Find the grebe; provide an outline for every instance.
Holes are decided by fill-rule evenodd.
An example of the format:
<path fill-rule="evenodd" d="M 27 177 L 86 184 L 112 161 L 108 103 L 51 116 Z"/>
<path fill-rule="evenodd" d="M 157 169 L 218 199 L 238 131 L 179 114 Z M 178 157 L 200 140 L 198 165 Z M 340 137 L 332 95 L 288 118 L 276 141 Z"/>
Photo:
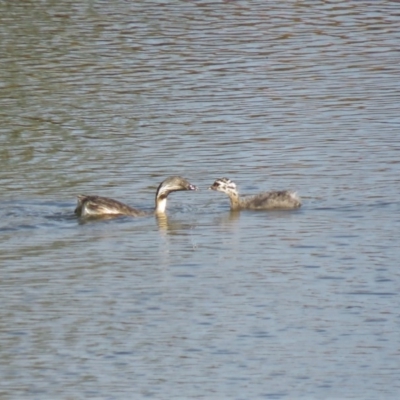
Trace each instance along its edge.
<path fill-rule="evenodd" d="M 148 215 L 151 213 L 140 210 L 131 207 L 111 198 L 97 196 L 77 195 L 78 203 L 75 210 L 75 214 L 82 217 L 89 217 L 126 215 L 136 217 Z M 165 213 L 167 202 L 167 197 L 171 192 L 187 190 L 197 190 L 197 187 L 193 185 L 185 179 L 179 176 L 173 176 L 164 180 L 158 187 L 156 192 L 154 213 L 159 214 Z"/>
<path fill-rule="evenodd" d="M 301 207 L 301 200 L 295 191 L 276 191 L 266 192 L 251 196 L 240 198 L 237 189 L 236 184 L 227 178 L 218 178 L 209 189 L 226 193 L 230 199 L 231 210 L 234 211 L 243 209 L 258 210 L 283 209 L 293 209 Z"/>

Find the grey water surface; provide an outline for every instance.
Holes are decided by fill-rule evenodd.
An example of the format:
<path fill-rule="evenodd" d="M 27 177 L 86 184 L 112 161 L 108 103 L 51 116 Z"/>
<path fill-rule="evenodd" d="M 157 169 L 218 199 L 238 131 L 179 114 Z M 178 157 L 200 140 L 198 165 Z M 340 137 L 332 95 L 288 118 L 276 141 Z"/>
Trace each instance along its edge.
<path fill-rule="evenodd" d="M 0 1 L 0 399 L 256 399 L 399 399 L 400 390 L 400 3 L 393 1 L 163 1 Z M 73 216 L 77 193 L 109 196 L 141 209 L 152 209 L 157 185 L 169 175 L 183 175 L 202 190 L 170 194 L 167 217 L 120 218 L 84 221 Z M 227 196 L 206 189 L 219 177 L 234 179 L 243 195 L 274 189 L 294 189 L 302 196 L 303 208 L 293 211 L 231 213 Z"/>

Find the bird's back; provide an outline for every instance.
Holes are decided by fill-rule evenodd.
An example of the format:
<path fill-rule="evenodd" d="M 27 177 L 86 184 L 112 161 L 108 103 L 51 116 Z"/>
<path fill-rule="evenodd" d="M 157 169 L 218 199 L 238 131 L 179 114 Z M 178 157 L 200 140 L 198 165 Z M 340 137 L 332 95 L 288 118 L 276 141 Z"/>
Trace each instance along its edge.
<path fill-rule="evenodd" d="M 74 213 L 80 216 L 93 216 L 116 215 L 120 215 L 141 216 L 146 214 L 145 212 L 135 209 L 116 200 L 110 198 L 90 195 L 91 196 L 83 195 L 77 195 L 78 203 Z"/>
<path fill-rule="evenodd" d="M 301 201 L 299 197 L 296 192 L 288 191 L 274 191 L 270 192 L 266 192 L 256 195 L 247 197 L 243 197 L 240 199 L 241 207 L 244 208 L 256 210 L 269 209 L 290 209 L 299 208 L 301 205 Z"/>

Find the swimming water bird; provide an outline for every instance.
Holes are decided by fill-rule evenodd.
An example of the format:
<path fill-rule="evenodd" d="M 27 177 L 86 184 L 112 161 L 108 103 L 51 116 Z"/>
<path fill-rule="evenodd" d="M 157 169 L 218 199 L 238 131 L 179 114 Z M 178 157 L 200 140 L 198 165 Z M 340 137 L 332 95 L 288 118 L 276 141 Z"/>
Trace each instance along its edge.
<path fill-rule="evenodd" d="M 151 213 L 133 208 L 118 201 L 110 198 L 97 196 L 85 195 L 77 195 L 78 203 L 74 213 L 81 217 L 117 216 L 126 215 L 135 217 L 149 215 Z M 185 179 L 179 176 L 173 176 L 164 180 L 158 187 L 156 192 L 154 213 L 159 214 L 165 213 L 167 202 L 167 197 L 171 192 L 187 190 L 197 190 L 197 187 L 193 185 Z"/>
<path fill-rule="evenodd" d="M 230 199 L 231 210 L 233 211 L 245 209 L 256 210 L 287 209 L 293 209 L 301 207 L 301 200 L 295 191 L 276 191 L 266 192 L 251 196 L 240 197 L 235 183 L 227 178 L 218 178 L 209 189 L 222 192 L 228 195 Z"/>

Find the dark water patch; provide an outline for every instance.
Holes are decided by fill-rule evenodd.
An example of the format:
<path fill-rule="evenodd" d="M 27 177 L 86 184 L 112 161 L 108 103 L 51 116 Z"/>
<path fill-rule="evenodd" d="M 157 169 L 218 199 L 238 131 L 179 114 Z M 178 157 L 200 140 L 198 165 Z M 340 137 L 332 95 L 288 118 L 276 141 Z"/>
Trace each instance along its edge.
<path fill-rule="evenodd" d="M 184 350 L 187 352 L 192 353 L 196 353 L 203 352 L 203 349 L 197 348 L 189 348 Z"/>
<path fill-rule="evenodd" d="M 369 323 L 367 322 L 380 323 L 385 322 L 388 320 L 385 318 L 368 318 L 363 321 Z"/>
<path fill-rule="evenodd" d="M 217 349 L 217 350 L 212 352 L 212 354 L 219 355 L 237 355 L 238 353 L 239 352 L 229 350 L 227 349 Z"/>
<path fill-rule="evenodd" d="M 261 397 L 274 400 L 275 399 L 280 399 L 284 398 L 288 396 L 288 392 L 272 392 L 274 393 L 270 393 L 260 394 Z"/>
<path fill-rule="evenodd" d="M 316 245 L 300 245 L 292 244 L 290 245 L 294 248 L 303 249 L 324 249 L 325 247 L 326 246 Z"/>
<path fill-rule="evenodd" d="M 117 357 L 124 356 L 130 356 L 135 354 L 134 352 L 130 351 L 116 351 L 112 353 L 114 354 L 113 355 Z"/>
<path fill-rule="evenodd" d="M 317 279 L 326 280 L 342 280 L 346 279 L 345 277 L 337 276 L 318 276 Z"/>
<path fill-rule="evenodd" d="M 265 332 L 255 332 L 251 335 L 256 338 L 268 338 L 273 337 L 269 334 L 271 333 Z"/>
<path fill-rule="evenodd" d="M 353 292 L 349 292 L 346 294 L 355 295 L 364 295 L 368 296 L 372 295 L 373 296 L 394 296 L 398 295 L 398 293 L 392 292 L 378 292 L 360 291 L 357 291 Z"/>
<path fill-rule="evenodd" d="M 393 281 L 392 279 L 386 278 L 377 278 L 374 280 L 378 283 L 388 283 Z"/>

